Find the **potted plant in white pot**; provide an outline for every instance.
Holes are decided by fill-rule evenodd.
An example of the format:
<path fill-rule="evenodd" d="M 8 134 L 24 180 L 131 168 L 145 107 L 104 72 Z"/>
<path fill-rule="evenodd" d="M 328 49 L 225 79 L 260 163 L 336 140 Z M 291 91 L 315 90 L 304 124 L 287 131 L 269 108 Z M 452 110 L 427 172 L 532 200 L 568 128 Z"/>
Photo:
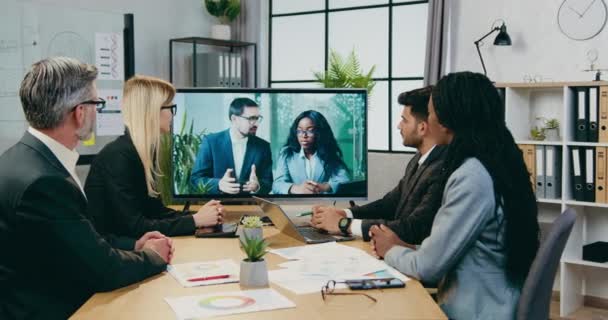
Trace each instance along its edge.
<path fill-rule="evenodd" d="M 229 40 L 231 39 L 231 31 L 229 23 L 233 21 L 239 14 L 241 9 L 240 4 L 240 0 L 204 0 L 205 7 L 209 13 L 219 19 L 220 23 L 212 26 L 211 37 L 216 39 Z"/>
<path fill-rule="evenodd" d="M 248 216 L 243 218 L 242 223 L 241 221 L 242 226 L 239 230 L 239 234 L 240 242 L 245 243 L 246 238 L 253 239 L 263 239 L 263 235 L 262 222 L 259 216 Z"/>
<path fill-rule="evenodd" d="M 560 140 L 559 133 L 559 121 L 554 118 L 550 118 L 552 119 L 545 120 L 544 129 L 545 135 L 547 140 L 550 141 L 556 141 Z"/>
<path fill-rule="evenodd" d="M 240 284 L 247 287 L 263 287 L 268 286 L 268 272 L 266 262 L 263 258 L 266 253 L 267 244 L 265 240 L 261 238 L 249 238 L 245 236 L 245 240 L 242 243 L 243 248 L 247 256 L 247 258 L 241 261 L 240 270 Z"/>

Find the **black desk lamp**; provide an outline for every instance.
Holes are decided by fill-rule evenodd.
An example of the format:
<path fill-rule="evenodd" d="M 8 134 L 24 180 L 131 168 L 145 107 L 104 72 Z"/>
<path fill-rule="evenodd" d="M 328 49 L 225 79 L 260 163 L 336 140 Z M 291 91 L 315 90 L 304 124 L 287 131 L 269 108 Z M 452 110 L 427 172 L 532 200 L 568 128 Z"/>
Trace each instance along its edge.
<path fill-rule="evenodd" d="M 500 27 L 494 27 L 492 30 L 476 41 L 474 43 L 477 49 L 485 75 L 487 76 L 487 73 L 485 65 L 479 46 L 480 42 L 494 32 L 499 30 L 499 32 L 494 41 L 494 45 L 503 46 L 509 46 L 512 44 L 510 36 L 508 35 L 506 26 L 504 21 Z"/>

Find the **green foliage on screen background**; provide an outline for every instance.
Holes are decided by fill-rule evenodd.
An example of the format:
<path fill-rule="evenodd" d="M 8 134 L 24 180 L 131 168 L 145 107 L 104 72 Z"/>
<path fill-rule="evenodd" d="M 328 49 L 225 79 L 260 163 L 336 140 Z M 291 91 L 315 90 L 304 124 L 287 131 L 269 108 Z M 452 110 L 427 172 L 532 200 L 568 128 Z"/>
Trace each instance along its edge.
<path fill-rule="evenodd" d="M 322 113 L 328 121 L 343 153 L 343 159 L 350 171 L 352 180 L 366 179 L 366 154 L 367 142 L 364 135 L 365 121 L 365 102 L 359 94 L 338 94 L 328 98 L 319 98 L 315 104 L 303 104 L 299 101 L 294 102 L 293 93 L 280 93 L 272 96 L 272 109 L 273 125 L 271 129 L 271 149 L 273 156 L 273 165 L 276 169 L 278 156 L 287 139 L 290 128 L 294 120 L 300 113 L 311 109 Z M 326 94 L 319 94 L 319 97 L 326 97 Z"/>
<path fill-rule="evenodd" d="M 190 177 L 197 153 L 202 140 L 206 133 L 206 129 L 198 133 L 194 133 L 194 120 L 190 120 L 190 125 L 186 133 L 187 113 L 184 113 L 180 132 L 171 136 L 167 135 L 163 135 L 161 139 L 161 150 L 160 167 L 163 175 L 159 180 L 159 187 L 163 203 L 168 204 L 173 203 L 172 194 L 172 187 L 176 194 L 205 194 L 212 188 L 207 184 L 200 184 L 195 187 L 190 184 Z M 171 169 L 171 160 L 170 155 L 172 155 L 175 168 Z M 173 173 L 173 179 L 171 179 L 171 173 Z"/>

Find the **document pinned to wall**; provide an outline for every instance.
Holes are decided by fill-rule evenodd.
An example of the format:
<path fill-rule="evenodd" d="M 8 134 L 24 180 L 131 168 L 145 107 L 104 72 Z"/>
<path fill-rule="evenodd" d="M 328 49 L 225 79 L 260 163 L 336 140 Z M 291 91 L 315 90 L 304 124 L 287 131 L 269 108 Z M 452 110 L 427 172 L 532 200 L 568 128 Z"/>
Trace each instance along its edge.
<path fill-rule="evenodd" d="M 121 111 L 122 95 L 122 91 L 118 89 L 98 89 L 98 95 L 106 101 L 106 106 L 101 112 L 97 114 L 96 129 L 97 136 L 113 136 L 122 135 L 124 132 L 124 124 Z"/>
<path fill-rule="evenodd" d="M 99 71 L 98 80 L 113 80 L 124 81 L 124 60 L 123 37 L 121 33 L 95 33 L 95 64 Z"/>
<path fill-rule="evenodd" d="M 170 298 L 165 298 L 165 300 L 176 314 L 177 318 L 182 320 L 204 318 L 225 315 L 246 313 L 271 310 L 291 308 L 295 308 L 295 304 L 291 301 L 273 289 L 260 289 L 256 290 L 214 293 L 196 296 L 189 296 Z"/>

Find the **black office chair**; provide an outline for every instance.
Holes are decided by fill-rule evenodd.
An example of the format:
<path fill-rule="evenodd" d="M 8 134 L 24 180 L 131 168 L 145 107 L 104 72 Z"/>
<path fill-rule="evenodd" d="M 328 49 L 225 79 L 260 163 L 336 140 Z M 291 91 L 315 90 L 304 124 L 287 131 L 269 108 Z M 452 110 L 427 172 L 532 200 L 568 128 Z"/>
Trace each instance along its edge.
<path fill-rule="evenodd" d="M 572 209 L 566 209 L 554 222 L 546 238 L 541 244 L 537 254 L 533 262 L 527 278 L 524 284 L 517 308 L 516 320 L 533 319 L 549 319 L 552 290 L 555 277 L 561 256 L 576 219 L 576 212 Z"/>

